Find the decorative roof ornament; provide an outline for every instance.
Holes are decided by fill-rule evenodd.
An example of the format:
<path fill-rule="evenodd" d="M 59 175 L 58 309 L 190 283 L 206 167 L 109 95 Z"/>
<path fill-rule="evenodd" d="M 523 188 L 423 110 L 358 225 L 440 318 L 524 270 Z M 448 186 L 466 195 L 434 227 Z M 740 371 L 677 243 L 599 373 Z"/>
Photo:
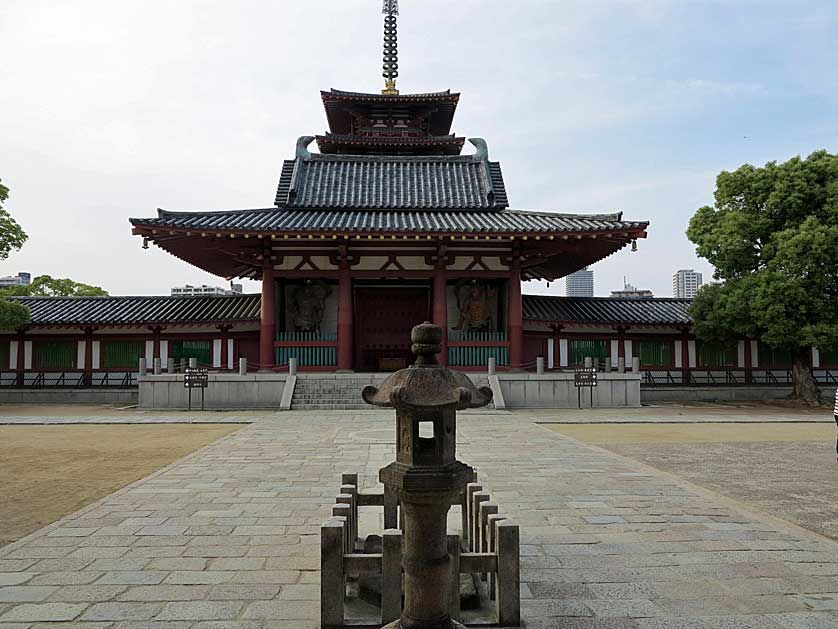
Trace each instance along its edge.
<path fill-rule="evenodd" d="M 382 91 L 382 95 L 398 95 L 399 91 L 396 88 L 396 80 L 398 76 L 398 53 L 397 30 L 397 17 L 399 13 L 399 0 L 383 0 L 384 28 L 383 67 L 383 76 L 385 80 L 385 87 Z"/>

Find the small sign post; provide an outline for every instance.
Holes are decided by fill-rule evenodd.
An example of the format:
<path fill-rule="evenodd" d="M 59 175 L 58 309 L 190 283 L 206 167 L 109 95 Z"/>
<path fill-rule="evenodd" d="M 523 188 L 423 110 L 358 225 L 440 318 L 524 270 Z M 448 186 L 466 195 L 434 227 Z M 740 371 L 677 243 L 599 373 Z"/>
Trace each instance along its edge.
<path fill-rule="evenodd" d="M 192 388 L 201 388 L 201 410 L 204 411 L 204 392 L 208 385 L 208 370 L 199 368 L 187 368 L 184 372 L 184 386 L 188 391 L 188 410 L 191 410 Z"/>
<path fill-rule="evenodd" d="M 590 389 L 590 396 L 591 408 L 593 408 L 593 388 L 597 386 L 597 371 L 595 367 L 582 367 L 575 370 L 574 384 L 577 388 L 578 408 L 581 409 L 581 391 L 584 386 Z"/>

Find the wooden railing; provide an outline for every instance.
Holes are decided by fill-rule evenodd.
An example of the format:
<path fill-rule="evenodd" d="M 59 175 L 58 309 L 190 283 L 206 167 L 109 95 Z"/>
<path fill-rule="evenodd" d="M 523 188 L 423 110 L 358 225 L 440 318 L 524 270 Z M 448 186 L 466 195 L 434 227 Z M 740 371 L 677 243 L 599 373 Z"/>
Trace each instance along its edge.
<path fill-rule="evenodd" d="M 381 576 L 381 613 L 376 622 L 383 625 L 398 619 L 402 610 L 402 531 L 398 526 L 398 497 L 386 491 L 381 493 L 360 493 L 357 474 L 343 474 L 341 487 L 332 509 L 332 517 L 321 526 L 321 627 L 328 629 L 343 628 L 345 619 L 344 599 L 347 578 L 368 575 Z M 489 599 L 494 602 L 491 622 L 504 626 L 518 626 L 520 622 L 520 572 L 519 527 L 498 511 L 498 506 L 480 484 L 473 482 L 466 487 L 455 503 L 461 506 L 462 520 L 461 535 L 448 535 L 448 550 L 451 558 L 449 608 L 452 619 L 461 618 L 459 574 L 470 574 L 488 584 Z M 384 508 L 384 527 L 381 553 L 359 553 L 359 527 L 358 508 L 371 506 Z"/>
<path fill-rule="evenodd" d="M 0 371 L 0 387 L 48 388 L 94 388 L 121 387 L 125 388 L 137 386 L 137 376 L 135 372 L 115 370 L 95 370 L 88 373 L 90 378 L 86 378 L 86 372 L 81 370 L 65 371 L 50 371 L 28 370 L 23 372 L 11 371 Z"/>
<path fill-rule="evenodd" d="M 298 366 L 307 367 L 333 367 L 337 365 L 337 333 L 309 332 L 280 332 L 274 345 L 276 352 L 276 362 L 280 365 L 288 364 L 290 358 L 296 358 Z"/>
<path fill-rule="evenodd" d="M 791 370 L 786 368 L 757 368 L 752 369 L 738 368 L 690 368 L 686 370 L 673 368 L 642 368 L 642 385 L 651 387 L 676 386 L 790 386 L 793 380 Z M 817 383 L 824 386 L 838 384 L 838 374 L 835 370 L 815 368 L 813 374 Z"/>

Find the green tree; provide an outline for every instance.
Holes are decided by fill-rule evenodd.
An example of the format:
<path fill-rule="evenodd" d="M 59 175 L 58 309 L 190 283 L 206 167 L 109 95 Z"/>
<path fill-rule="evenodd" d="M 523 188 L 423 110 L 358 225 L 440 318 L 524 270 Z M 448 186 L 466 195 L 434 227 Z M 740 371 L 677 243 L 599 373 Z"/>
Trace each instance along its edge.
<path fill-rule="evenodd" d="M 20 249 L 27 240 L 27 235 L 20 226 L 3 207 L 3 203 L 8 199 L 9 191 L 8 187 L 0 183 L 0 260 L 6 260 L 12 251 Z M 28 320 L 30 314 L 27 308 L 21 304 L 0 299 L 0 330 L 8 331 L 17 329 Z"/>
<path fill-rule="evenodd" d="M 690 221 L 687 236 L 697 247 L 697 253 L 715 266 L 715 278 L 724 282 L 702 287 L 691 306 L 697 338 L 712 341 L 728 341 L 745 336 L 758 339 L 773 347 L 790 351 L 793 356 L 793 397 L 812 403 L 822 402 L 821 395 L 808 364 L 808 352 L 811 345 L 827 351 L 838 348 L 838 156 L 819 150 L 805 159 L 796 157 L 782 164 L 771 162 L 760 168 L 745 164 L 734 172 L 723 172 L 718 175 L 714 207 L 706 206 L 699 209 Z"/>
<path fill-rule="evenodd" d="M 6 260 L 10 253 L 21 248 L 28 238 L 26 234 L 20 226 L 3 207 L 3 203 L 8 197 L 9 189 L 2 184 L 0 179 L 0 260 Z"/>
<path fill-rule="evenodd" d="M 77 282 L 66 278 L 54 278 L 48 275 L 37 276 L 29 285 L 17 285 L 0 288 L 0 295 L 11 296 L 107 296 L 108 292 L 100 287 Z"/>
<path fill-rule="evenodd" d="M 27 307 L 22 304 L 12 301 L 4 299 L 0 299 L 0 330 L 5 331 L 14 331 L 25 324 L 29 319 L 30 313 Z"/>

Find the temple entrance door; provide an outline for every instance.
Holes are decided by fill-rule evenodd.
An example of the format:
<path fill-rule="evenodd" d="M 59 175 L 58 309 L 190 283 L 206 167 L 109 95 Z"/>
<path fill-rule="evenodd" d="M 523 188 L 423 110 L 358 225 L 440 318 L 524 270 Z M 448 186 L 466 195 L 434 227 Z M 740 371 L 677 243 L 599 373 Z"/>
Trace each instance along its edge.
<path fill-rule="evenodd" d="M 412 327 L 429 319 L 430 313 L 430 289 L 422 286 L 356 287 L 354 293 L 355 315 L 355 371 L 392 371 L 406 367 L 413 361 L 410 349 L 410 334 Z"/>

